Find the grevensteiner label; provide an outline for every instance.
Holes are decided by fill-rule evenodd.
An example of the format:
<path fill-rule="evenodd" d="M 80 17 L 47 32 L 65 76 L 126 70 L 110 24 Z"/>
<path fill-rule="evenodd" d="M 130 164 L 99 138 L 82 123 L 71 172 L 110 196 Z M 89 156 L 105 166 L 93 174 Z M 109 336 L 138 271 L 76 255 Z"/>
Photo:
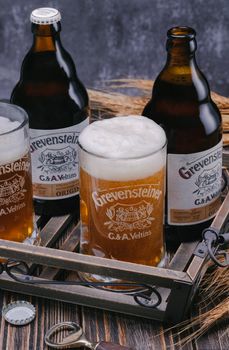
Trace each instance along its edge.
<path fill-rule="evenodd" d="M 162 190 L 154 187 L 156 184 L 153 185 L 145 183 L 145 184 L 136 185 L 131 187 L 126 186 L 124 187 L 111 188 L 110 191 L 105 190 L 93 191 L 92 194 L 92 199 L 95 205 L 97 214 L 100 218 L 100 223 L 103 223 L 104 228 L 100 230 L 109 240 L 136 240 L 144 238 L 153 234 L 153 230 L 152 227 L 158 225 L 161 219 L 159 214 L 161 205 Z M 162 232 L 158 232 L 160 236 Z"/>
<path fill-rule="evenodd" d="M 89 117 L 80 123 L 70 127 L 59 129 L 46 130 L 34 129 L 30 129 L 30 148 L 32 160 L 33 198 L 50 200 L 55 199 L 61 199 L 71 197 L 79 193 L 79 175 L 78 162 L 77 141 L 80 133 L 89 123 Z"/>
<path fill-rule="evenodd" d="M 201 152 L 190 154 L 168 154 L 168 197 L 168 223 L 171 225 L 186 225 L 198 223 L 206 221 L 213 217 L 217 211 L 220 205 L 221 180 L 222 176 L 222 141 L 212 148 L 203 152 Z"/>

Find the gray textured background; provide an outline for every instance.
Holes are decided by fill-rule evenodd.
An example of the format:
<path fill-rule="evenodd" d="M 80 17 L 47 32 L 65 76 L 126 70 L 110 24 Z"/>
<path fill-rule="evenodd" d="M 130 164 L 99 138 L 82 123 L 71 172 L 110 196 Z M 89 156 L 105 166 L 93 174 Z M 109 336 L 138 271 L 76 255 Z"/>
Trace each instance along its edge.
<path fill-rule="evenodd" d="M 19 77 L 19 71 L 23 57 L 31 45 L 32 39 L 30 28 L 29 15 L 34 8 L 42 6 L 51 6 L 56 7 L 62 12 L 62 41 L 65 47 L 72 55 L 77 67 L 78 74 L 87 87 L 99 87 L 102 80 L 125 77 L 154 79 L 162 67 L 166 57 L 165 48 L 166 33 L 167 29 L 174 25 L 186 25 L 193 26 L 197 32 L 198 47 L 197 58 L 199 65 L 208 78 L 212 90 L 229 97 L 229 0 L 91 0 L 59 0 L 54 1 L 32 0 L 10 0 L 6 1 L 0 0 L 0 98 L 8 98 L 11 91 Z"/>

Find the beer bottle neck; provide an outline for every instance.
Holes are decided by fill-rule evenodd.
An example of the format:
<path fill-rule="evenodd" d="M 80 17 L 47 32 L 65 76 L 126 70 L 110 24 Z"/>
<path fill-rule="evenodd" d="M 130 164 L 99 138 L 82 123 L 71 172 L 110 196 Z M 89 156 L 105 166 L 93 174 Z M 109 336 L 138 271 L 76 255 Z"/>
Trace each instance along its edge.
<path fill-rule="evenodd" d="M 166 67 L 176 67 L 176 71 L 179 75 L 179 70 L 184 70 L 184 68 L 189 69 L 198 69 L 195 58 L 195 53 L 197 46 L 195 38 L 195 32 L 192 28 L 184 27 L 176 27 L 169 30 L 167 34 L 168 36 L 166 47 L 168 53 Z"/>
<path fill-rule="evenodd" d="M 59 33 L 61 29 L 61 27 L 60 22 L 48 25 L 44 25 L 32 24 L 32 31 L 34 35 L 33 45 L 32 46 L 32 51 L 34 52 L 49 51 L 56 51 L 56 43 L 60 41 L 60 37 Z"/>

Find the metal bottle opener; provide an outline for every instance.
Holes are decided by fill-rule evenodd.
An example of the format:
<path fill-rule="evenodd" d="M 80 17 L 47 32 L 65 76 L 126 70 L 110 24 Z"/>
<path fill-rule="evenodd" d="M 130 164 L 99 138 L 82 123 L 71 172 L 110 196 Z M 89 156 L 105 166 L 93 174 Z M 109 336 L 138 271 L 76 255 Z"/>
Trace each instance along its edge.
<path fill-rule="evenodd" d="M 85 347 L 92 350 L 135 350 L 132 348 L 109 342 L 103 342 L 93 343 L 87 340 L 85 336 L 81 327 L 77 323 L 71 322 L 63 322 L 58 324 L 57 324 L 50 328 L 50 330 L 46 333 L 45 338 L 45 343 L 50 347 L 57 349 L 65 349 Z M 71 332 L 59 342 L 52 341 L 53 336 L 58 333 L 63 332 L 67 330 Z"/>

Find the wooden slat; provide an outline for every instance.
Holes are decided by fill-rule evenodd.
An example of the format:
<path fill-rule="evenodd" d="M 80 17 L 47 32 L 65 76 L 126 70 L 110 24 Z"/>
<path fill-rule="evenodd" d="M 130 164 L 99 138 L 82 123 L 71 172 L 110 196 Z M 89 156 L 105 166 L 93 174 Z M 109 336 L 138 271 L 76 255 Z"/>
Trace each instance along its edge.
<path fill-rule="evenodd" d="M 70 251 L 72 252 L 75 251 L 79 244 L 80 234 L 80 223 L 78 223 L 73 229 L 70 233 L 67 238 L 61 246 L 60 244 L 59 250 Z M 52 280 L 58 277 L 58 276 L 61 272 L 61 270 L 56 268 L 48 267 L 44 267 L 42 271 L 39 276 L 41 278 Z"/>
<path fill-rule="evenodd" d="M 35 215 L 35 219 L 38 226 L 39 226 L 40 220 L 41 220 L 41 216 L 39 215 Z"/>
<path fill-rule="evenodd" d="M 185 271 L 185 269 L 187 265 L 192 257 L 192 254 L 194 250 L 198 243 L 199 242 L 191 242 L 187 243 L 182 243 L 178 248 L 174 256 L 169 264 L 169 268 L 172 269 L 179 271 Z"/>
<path fill-rule="evenodd" d="M 2 273 L 0 281 L 2 289 L 9 290 L 16 289 L 20 293 L 31 295 L 38 296 L 55 300 L 66 301 L 71 303 L 89 306 L 97 308 L 101 308 L 112 311 L 143 317 L 156 319 L 162 321 L 164 316 L 164 309 L 162 310 L 160 305 L 157 309 L 143 307 L 137 304 L 131 296 L 102 290 L 98 289 L 80 286 L 52 285 L 36 285 L 16 282 L 9 277 L 6 273 Z M 33 277 L 36 282 L 43 279 Z"/>
<path fill-rule="evenodd" d="M 164 268 L 153 267 L 114 260 L 85 255 L 48 248 L 31 246 L 24 244 L 2 240 L 0 240 L 0 256 L 14 259 L 22 261 L 31 261 L 36 264 L 50 266 L 63 269 L 93 273 L 98 274 L 102 274 L 123 279 L 145 283 L 154 284 L 164 287 L 170 287 L 175 280 L 187 283 L 191 283 L 191 280 L 185 272 L 169 270 Z"/>
<path fill-rule="evenodd" d="M 66 228 L 68 225 L 72 220 L 72 216 L 70 215 L 64 215 L 66 216 L 61 216 L 49 219 L 47 224 L 45 220 L 45 225 L 40 231 L 40 236 L 41 242 L 40 240 L 40 245 L 44 247 L 50 247 L 55 243 Z M 30 269 L 30 274 L 33 274 L 37 267 L 37 264 L 30 262 L 28 265 Z M 39 216 L 37 216 L 38 223 L 40 219 L 40 225 L 44 224 L 44 220 L 42 223 L 42 218 Z"/>
<path fill-rule="evenodd" d="M 187 270 L 187 273 L 194 282 L 198 276 L 199 276 L 200 272 L 204 274 L 207 268 L 207 263 L 206 265 L 207 258 L 203 258 L 196 256 L 192 259 L 192 261 L 190 265 Z M 205 266 L 205 270 L 204 268 Z"/>
<path fill-rule="evenodd" d="M 61 216 L 53 218 L 50 219 L 47 223 L 42 229 L 40 233 L 41 242 L 41 246 L 46 247 L 51 247 L 56 241 L 63 232 L 63 230 L 67 227 L 69 223 L 72 219 L 72 215 L 64 215 L 66 216 Z"/>
<path fill-rule="evenodd" d="M 38 229 L 40 229 L 47 223 L 50 218 L 48 217 L 37 215 L 35 215 L 35 218 Z"/>

